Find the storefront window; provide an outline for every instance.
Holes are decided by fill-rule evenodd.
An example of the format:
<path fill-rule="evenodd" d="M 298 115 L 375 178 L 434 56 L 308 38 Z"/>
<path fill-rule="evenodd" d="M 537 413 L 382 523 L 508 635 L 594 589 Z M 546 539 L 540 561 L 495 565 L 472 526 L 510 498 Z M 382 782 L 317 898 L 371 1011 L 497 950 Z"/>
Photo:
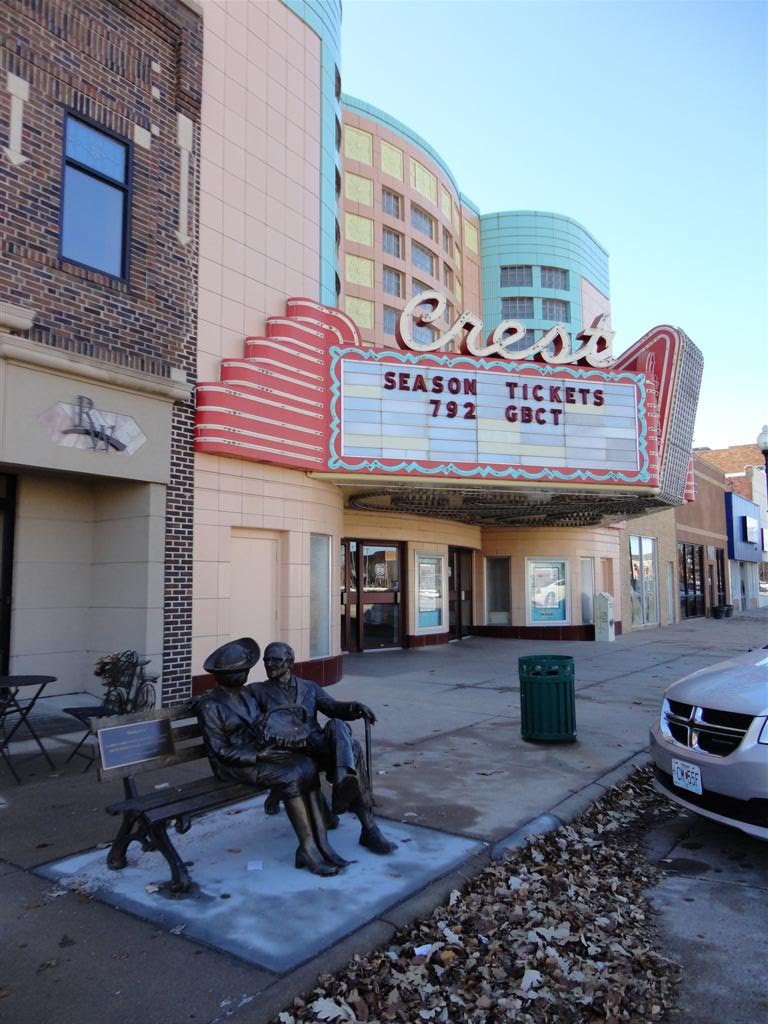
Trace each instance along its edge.
<path fill-rule="evenodd" d="M 633 628 L 642 626 L 659 624 L 658 584 L 657 578 L 656 539 L 647 537 L 630 536 L 631 588 L 631 624 Z"/>
<path fill-rule="evenodd" d="M 582 623 L 587 624 L 594 623 L 594 559 L 590 557 L 583 557 L 580 559 L 581 571 L 581 589 Z"/>
<path fill-rule="evenodd" d="M 569 583 L 567 575 L 567 562 L 563 560 L 541 560 L 527 559 L 526 563 L 527 571 L 528 619 L 531 624 L 561 624 L 569 621 L 568 606 Z"/>
<path fill-rule="evenodd" d="M 444 567 L 444 560 L 442 556 L 432 555 L 425 555 L 416 553 L 416 564 L 417 631 L 427 631 L 441 627 L 444 622 L 444 603 L 443 599 L 444 589 L 443 581 Z"/>
<path fill-rule="evenodd" d="M 702 545 L 679 543 L 678 548 L 679 574 L 679 588 L 681 615 L 683 619 L 705 615 L 704 574 L 704 549 Z"/>
<path fill-rule="evenodd" d="M 507 625 L 511 623 L 510 593 L 511 587 L 510 557 L 486 557 L 486 622 L 490 625 L 498 624 Z"/>
<path fill-rule="evenodd" d="M 330 620 L 331 539 L 328 535 L 310 534 L 310 658 L 329 657 L 331 652 L 330 647 L 331 618 Z"/>

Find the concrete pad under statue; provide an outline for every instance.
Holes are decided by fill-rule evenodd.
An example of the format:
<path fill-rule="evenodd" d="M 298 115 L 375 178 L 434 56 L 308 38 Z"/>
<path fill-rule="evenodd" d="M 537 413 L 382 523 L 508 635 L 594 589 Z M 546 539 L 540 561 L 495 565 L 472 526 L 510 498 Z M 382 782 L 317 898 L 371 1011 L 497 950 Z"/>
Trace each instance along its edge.
<path fill-rule="evenodd" d="M 358 845 L 360 826 L 353 815 L 342 816 L 338 829 L 331 833 L 335 850 L 351 862 L 337 877 L 321 878 L 293 867 L 296 839 L 284 815 L 266 817 L 260 797 L 231 809 L 214 812 L 197 821 L 189 833 L 173 839 L 183 859 L 190 862 L 195 891 L 175 898 L 167 891 L 167 865 L 159 853 L 144 853 L 136 843 L 128 849 L 128 867 L 118 872 L 107 869 L 105 849 L 94 850 L 39 867 L 36 872 L 59 883 L 60 888 L 91 893 L 95 898 L 199 942 L 229 953 L 280 975 L 306 961 L 450 871 L 484 847 L 482 842 L 414 825 L 382 821 L 383 831 L 398 845 L 394 853 L 383 858 Z"/>

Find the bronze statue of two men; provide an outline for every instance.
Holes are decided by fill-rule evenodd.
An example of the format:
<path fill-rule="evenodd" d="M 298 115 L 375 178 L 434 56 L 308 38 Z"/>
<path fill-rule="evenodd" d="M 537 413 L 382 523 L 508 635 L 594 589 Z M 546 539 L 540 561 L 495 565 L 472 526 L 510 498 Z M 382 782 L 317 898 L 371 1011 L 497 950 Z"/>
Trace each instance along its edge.
<path fill-rule="evenodd" d="M 283 642 L 269 643 L 263 655 L 268 680 L 247 686 L 248 671 L 259 661 L 260 647 L 252 638 L 242 638 L 219 647 L 207 658 L 203 668 L 215 677 L 217 686 L 198 701 L 197 711 L 212 768 L 217 777 L 242 781 L 270 791 L 265 806 L 268 813 L 277 813 L 281 800 L 299 841 L 295 865 L 322 876 L 335 875 L 348 863 L 330 846 L 326 827 L 335 825 L 337 814 L 353 811 L 361 823 L 360 844 L 377 854 L 387 854 L 396 849 L 377 826 L 372 814 L 371 786 L 360 745 L 346 723 L 360 718 L 373 725 L 377 718 L 367 705 L 357 702 L 338 702 L 317 684 L 293 675 L 295 657 L 292 648 Z M 319 772 L 324 772 L 332 788 L 332 815 L 320 791 Z M 322 727 L 316 717 L 319 711 L 329 720 Z"/>

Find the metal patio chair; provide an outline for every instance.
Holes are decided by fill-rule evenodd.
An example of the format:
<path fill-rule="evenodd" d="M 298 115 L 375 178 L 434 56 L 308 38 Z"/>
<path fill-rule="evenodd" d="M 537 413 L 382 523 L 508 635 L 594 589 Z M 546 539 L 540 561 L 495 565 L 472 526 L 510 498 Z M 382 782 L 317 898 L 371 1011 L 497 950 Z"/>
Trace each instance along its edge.
<path fill-rule="evenodd" d="M 87 771 L 95 760 L 92 754 L 81 749 L 90 735 L 90 719 L 122 715 L 154 708 L 156 700 L 154 684 L 158 676 L 145 673 L 145 668 L 150 659 L 141 659 L 136 651 L 126 650 L 116 655 L 102 668 L 101 673 L 106 689 L 101 704 L 63 708 L 64 712 L 76 718 L 85 728 L 85 733 L 67 758 L 65 764 L 77 755 L 88 760 L 83 772 Z"/>

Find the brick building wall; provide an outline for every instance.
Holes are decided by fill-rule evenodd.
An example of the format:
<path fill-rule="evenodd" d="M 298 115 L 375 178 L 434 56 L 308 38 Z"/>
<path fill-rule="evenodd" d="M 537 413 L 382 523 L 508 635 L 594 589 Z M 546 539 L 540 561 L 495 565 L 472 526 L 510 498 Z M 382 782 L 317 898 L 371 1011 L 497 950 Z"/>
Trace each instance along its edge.
<path fill-rule="evenodd" d="M 0 300 L 34 311 L 34 325 L 25 335 L 30 341 L 119 370 L 136 371 L 152 380 L 195 383 L 197 300 L 199 119 L 202 78 L 202 19 L 191 4 L 170 0 L 38 0 L 4 0 L 0 46 L 0 160 L 3 164 L 0 191 Z M 130 195 L 128 271 L 122 280 L 60 258 L 64 131 L 68 112 L 120 137 L 130 148 Z M 165 589 L 163 656 L 163 698 L 166 702 L 189 693 L 190 667 L 192 539 L 192 400 L 175 404 L 172 417 L 171 464 L 166 492 Z"/>

